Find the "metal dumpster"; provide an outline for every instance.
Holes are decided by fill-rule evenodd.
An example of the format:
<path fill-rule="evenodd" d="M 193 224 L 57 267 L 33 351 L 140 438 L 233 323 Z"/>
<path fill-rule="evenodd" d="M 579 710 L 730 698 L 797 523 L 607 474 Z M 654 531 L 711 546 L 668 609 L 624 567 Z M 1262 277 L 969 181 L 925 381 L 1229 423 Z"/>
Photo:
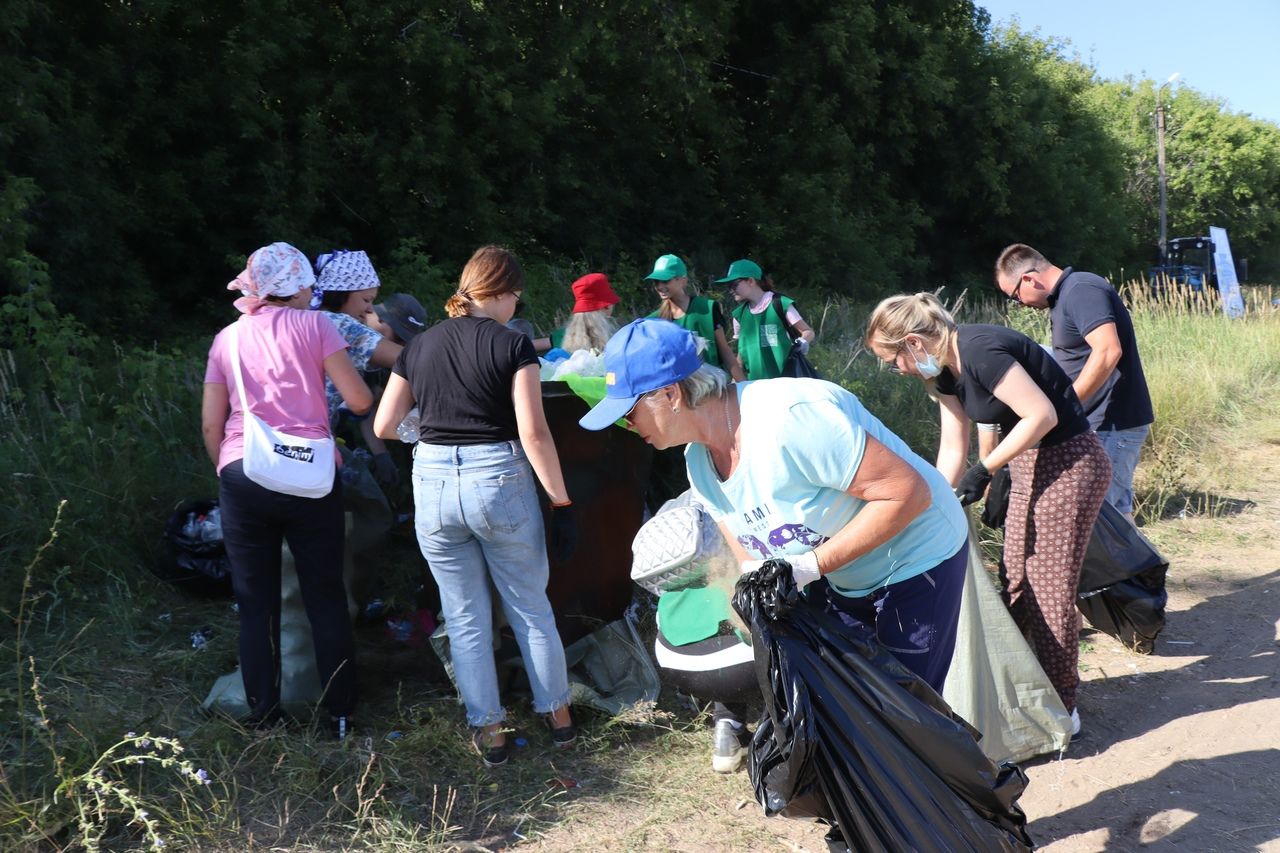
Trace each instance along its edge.
<path fill-rule="evenodd" d="M 544 408 L 576 514 L 579 544 L 568 561 L 551 563 L 548 596 L 557 617 L 557 625 L 564 645 L 569 645 L 607 623 L 621 618 L 632 598 L 630 575 L 632 541 L 643 521 L 645 493 L 649 480 L 654 451 L 636 434 L 617 426 L 597 432 L 584 430 L 577 423 L 590 407 L 561 382 L 547 382 L 542 385 Z"/>

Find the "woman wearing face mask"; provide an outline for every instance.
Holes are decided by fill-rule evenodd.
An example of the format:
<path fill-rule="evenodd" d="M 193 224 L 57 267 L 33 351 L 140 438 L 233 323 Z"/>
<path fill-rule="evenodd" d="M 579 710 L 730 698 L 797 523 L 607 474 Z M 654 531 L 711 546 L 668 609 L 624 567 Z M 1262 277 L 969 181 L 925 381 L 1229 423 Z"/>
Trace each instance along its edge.
<path fill-rule="evenodd" d="M 764 276 L 759 264 L 742 258 L 732 263 L 725 277 L 716 282 L 725 285 L 738 304 L 733 310 L 734 335 L 737 341 L 738 352 L 748 380 L 781 377 L 786 360 L 794 345 L 800 354 L 806 354 L 817 333 L 804 321 L 792 299 L 774 291 L 771 279 Z"/>
<path fill-rule="evenodd" d="M 720 303 L 707 297 L 689 293 L 687 268 L 681 258 L 671 253 L 660 257 L 655 261 L 653 270 L 645 279 L 653 282 L 655 291 L 662 301 L 658 309 L 647 316 L 671 321 L 706 341 L 707 345 L 701 354 L 707 364 L 726 370 L 735 381 L 745 381 L 746 377 L 740 361 L 729 345 L 726 334 L 726 322 Z"/>
<path fill-rule="evenodd" d="M 1104 448 L 1090 427 L 1069 378 L 1048 352 L 1023 334 L 1001 326 L 957 323 L 933 294 L 921 293 L 882 300 L 870 317 L 864 343 L 890 370 L 924 380 L 940 403 L 941 435 L 936 466 L 955 487 L 962 504 L 981 499 L 994 471 L 1008 464 L 1012 489 L 1006 519 L 1002 574 L 1003 593 L 1017 624 L 1031 638 L 1033 649 L 1072 717 L 1076 734 L 1080 727 L 1076 706 L 1079 617 L 1075 604 L 1079 574 L 1092 528 L 1111 480 L 1111 465 Z M 997 424 L 1003 438 L 982 458 L 968 466 L 970 422 Z"/>
<path fill-rule="evenodd" d="M 474 735 L 473 742 L 487 766 L 506 764 L 508 751 L 493 650 L 492 583 L 520 648 L 532 688 L 534 710 L 547 716 L 553 743 L 563 749 L 575 743 L 564 650 L 546 592 L 549 575 L 547 548 L 535 476 L 551 504 L 551 549 L 558 560 L 568 559 L 575 536 L 571 505 L 542 404 L 539 364 L 530 339 L 506 327 L 525 288 L 522 270 L 513 254 L 494 245 L 478 248 L 462 272 L 457 292 L 445 304 L 448 319 L 415 336 L 395 365 L 375 417 L 375 432 L 388 440 L 413 406 L 420 410 L 420 439 L 414 450 L 413 480 L 417 539 L 439 588 L 456 679 Z"/>

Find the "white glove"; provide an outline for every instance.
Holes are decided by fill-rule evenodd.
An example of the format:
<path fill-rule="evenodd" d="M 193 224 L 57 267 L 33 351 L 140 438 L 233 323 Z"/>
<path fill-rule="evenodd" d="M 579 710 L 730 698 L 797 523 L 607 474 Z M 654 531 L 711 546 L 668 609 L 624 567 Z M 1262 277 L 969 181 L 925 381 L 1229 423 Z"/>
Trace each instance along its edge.
<path fill-rule="evenodd" d="M 788 554 L 780 556 L 792 566 L 794 580 L 798 589 L 803 590 L 808 584 L 818 580 L 821 576 L 815 551 L 811 550 L 798 554 Z M 765 561 L 759 560 L 748 560 L 742 562 L 740 566 L 740 574 L 745 575 L 756 571 L 762 567 Z"/>
<path fill-rule="evenodd" d="M 810 342 L 802 337 L 796 339 L 795 344 L 799 354 L 806 355 L 810 347 Z"/>

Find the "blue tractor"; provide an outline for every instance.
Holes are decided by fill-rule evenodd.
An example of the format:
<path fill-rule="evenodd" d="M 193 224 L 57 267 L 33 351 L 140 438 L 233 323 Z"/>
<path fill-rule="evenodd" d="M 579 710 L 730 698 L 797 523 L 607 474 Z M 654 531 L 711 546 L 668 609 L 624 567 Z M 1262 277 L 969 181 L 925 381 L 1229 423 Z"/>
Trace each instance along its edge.
<path fill-rule="evenodd" d="M 1214 253 L 1214 242 L 1207 237 L 1184 237 L 1168 240 L 1166 257 L 1163 263 L 1148 269 L 1153 290 L 1168 285 L 1185 286 L 1196 293 L 1215 286 Z"/>

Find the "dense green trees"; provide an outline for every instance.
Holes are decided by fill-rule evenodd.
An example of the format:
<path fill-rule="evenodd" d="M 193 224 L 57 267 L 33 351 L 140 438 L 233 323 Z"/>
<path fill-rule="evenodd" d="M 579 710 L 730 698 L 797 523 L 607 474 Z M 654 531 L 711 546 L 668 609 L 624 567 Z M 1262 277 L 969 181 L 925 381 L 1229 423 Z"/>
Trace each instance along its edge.
<path fill-rule="evenodd" d="M 704 275 L 749 252 L 784 282 L 872 295 L 900 287 L 985 281 L 996 250 L 1010 240 L 1030 240 L 1063 260 L 1107 271 L 1145 266 L 1155 243 L 1150 81 L 1104 82 L 1055 44 L 1015 31 L 992 33 L 982 9 L 957 0 L 701 0 L 691 3 L 627 0 L 562 3 L 470 0 L 429 6 L 403 0 L 212 0 L 196 4 L 162 1 L 9 0 L 0 61 L 0 235 L 9 292 L 31 286 L 47 263 L 54 302 L 104 330 L 145 338 L 164 335 L 177 319 L 211 316 L 245 251 L 274 239 L 288 239 L 309 252 L 358 244 L 391 273 L 447 281 L 477 243 L 502 240 L 529 257 L 564 258 L 602 268 L 672 250 L 688 255 Z M 1254 273 L 1273 274 L 1280 265 L 1280 131 L 1182 88 L 1175 96 L 1169 146 L 1171 231 L 1180 235 L 1223 224 Z"/>

